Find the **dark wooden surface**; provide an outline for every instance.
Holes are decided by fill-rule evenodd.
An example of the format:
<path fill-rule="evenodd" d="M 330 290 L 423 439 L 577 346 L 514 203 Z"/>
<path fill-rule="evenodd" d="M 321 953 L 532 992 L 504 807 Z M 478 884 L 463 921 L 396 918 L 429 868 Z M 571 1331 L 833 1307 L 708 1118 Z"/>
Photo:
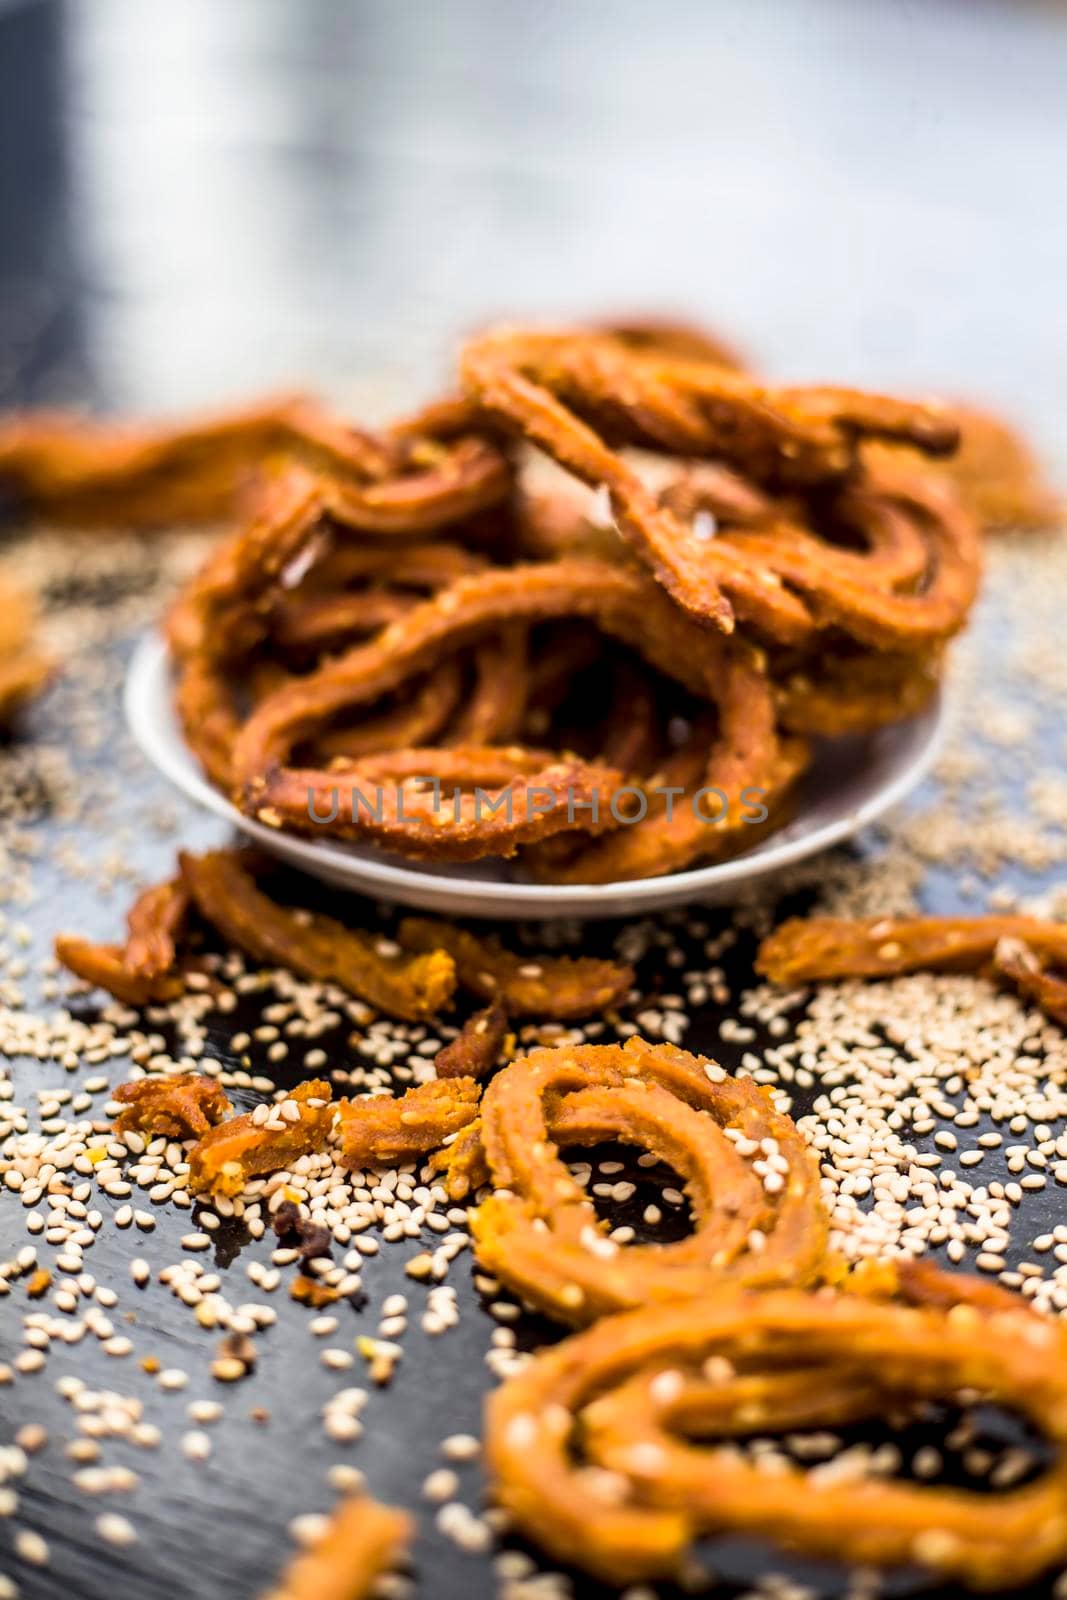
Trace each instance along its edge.
<path fill-rule="evenodd" d="M 1065 475 L 1067 215 L 1067 15 L 1023 4 L 639 3 L 371 0 L 349 8 L 290 0 L 73 0 L 66 5 L 0 6 L 0 402 L 69 398 L 107 408 L 160 412 L 300 380 L 362 411 L 383 412 L 434 385 L 455 334 L 489 316 L 675 309 L 717 321 L 781 373 L 954 390 L 998 401 L 1022 421 Z M 188 1400 L 211 1391 L 203 1337 L 158 1284 L 137 1299 L 136 1346 L 192 1373 L 188 1391 L 166 1396 L 129 1362 L 110 1361 L 91 1338 L 52 1355 L 47 1374 L 0 1390 L 0 1443 L 27 1420 L 43 1421 L 53 1438 L 20 1487 L 19 1525 L 39 1528 L 52 1544 L 52 1566 L 38 1571 L 12 1560 L 9 1524 L 0 1524 L 0 1562 L 29 1600 L 255 1596 L 284 1559 L 289 1517 L 328 1506 L 327 1465 L 348 1458 L 365 1469 L 375 1494 L 414 1506 L 443 1434 L 478 1429 L 490 1324 L 461 1261 L 451 1275 L 461 1302 L 461 1328 L 432 1342 L 413 1325 L 397 1382 L 368 1405 L 366 1438 L 351 1448 L 326 1443 L 317 1416 L 340 1379 L 320 1367 L 301 1312 L 282 1295 L 255 1374 L 229 1401 L 210 1463 L 194 1468 L 175 1448 Z M 112 793 L 102 815 L 67 824 L 47 805 L 35 821 L 34 901 L 20 911 L 40 955 L 61 924 L 104 935 L 116 928 L 124 891 L 105 897 L 60 864 L 61 843 L 97 861 L 112 852 L 148 875 L 166 868 L 174 842 L 145 823 L 165 793 L 127 746 L 113 692 L 129 638 L 102 645 L 98 667 L 108 695 L 104 738 L 74 759 L 73 778 L 105 769 Z M 52 1382 L 63 1371 L 139 1394 L 166 1437 L 160 1452 L 108 1447 L 143 1475 L 137 1494 L 100 1501 L 75 1494 L 61 1448 L 72 1421 Z M 498 1591 L 487 1560 L 457 1553 L 424 1513 L 416 1560 L 420 1596 L 448 1600 Z M 151 1243 L 106 1228 L 90 1255 L 93 1273 L 127 1291 L 129 1256 L 176 1260 L 188 1215 L 162 1211 Z M 352 1314 L 346 1337 L 374 1326 L 385 1295 L 404 1288 L 402 1249 L 369 1264 L 369 1310 Z M 60 689 L 31 718 L 36 745 L 66 742 L 76 701 Z M 718 1550 L 725 1592 L 783 1561 L 756 1550 Z M 128 1551 L 108 1550 L 91 1530 L 101 1509 L 127 1513 L 142 1536 Z M 736 1066 L 711 1007 L 686 1039 Z M 1026 1239 L 1063 1217 L 1059 1189 L 1028 1202 Z M 0 1360 L 19 1348 L 23 1303 L 0 1300 Z M 64 1075 L 21 1058 L 10 1063 L 20 1095 Z M 4 1251 L 25 1242 L 18 1205 L 0 1193 Z M 925 888 L 931 909 L 957 904 L 958 882 L 943 870 Z M 182 840 L 215 838 L 218 830 L 175 804 Z M 1007 621 L 995 591 L 981 623 L 992 652 Z M 248 1248 L 237 1235 L 219 1240 L 227 1273 L 242 1273 Z M 1012 795 L 1019 773 L 1006 765 L 989 778 Z M 464 1499 L 477 1504 L 477 1467 L 463 1467 Z M 836 1575 L 816 1573 L 818 1592 L 836 1593 Z M 1064 721 L 1043 728 L 1063 749 Z M 655 955 L 641 977 L 655 987 Z"/>

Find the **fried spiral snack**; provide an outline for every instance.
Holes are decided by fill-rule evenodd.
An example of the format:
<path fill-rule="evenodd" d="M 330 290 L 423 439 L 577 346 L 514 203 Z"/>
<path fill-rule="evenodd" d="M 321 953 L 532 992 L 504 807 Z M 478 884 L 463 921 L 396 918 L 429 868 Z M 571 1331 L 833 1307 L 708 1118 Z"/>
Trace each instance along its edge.
<path fill-rule="evenodd" d="M 0 468 L 33 504 L 64 518 L 133 524 L 234 513 L 235 523 L 173 605 L 166 623 L 184 737 L 213 783 L 265 826 L 360 842 L 437 863 L 508 859 L 516 874 L 541 881 L 597 884 L 660 876 L 743 852 L 786 819 L 817 738 L 862 735 L 923 710 L 937 690 L 947 642 L 965 623 L 980 577 L 976 524 L 955 493 L 970 479 L 1025 482 L 1023 454 L 961 408 L 825 387 L 780 387 L 752 376 L 714 333 L 652 317 L 564 332 L 496 328 L 470 341 L 459 357 L 465 394 L 447 396 L 383 430 L 355 429 L 309 399 L 286 397 L 183 428 L 125 428 L 46 417 L 0 424 Z M 151 997 L 147 973 L 130 986 L 119 954 L 70 949 L 68 957 L 141 1003 Z M 962 421 L 970 453 L 957 474 L 936 464 L 956 446 Z"/>
<path fill-rule="evenodd" d="M 756 957 L 756 970 L 780 985 L 840 979 L 889 977 L 916 971 L 976 972 L 1000 979 L 1061 1024 L 1067 1025 L 1067 925 L 1025 916 L 993 915 L 970 918 L 935 917 L 846 919 L 827 918 L 789 919 L 762 942 Z"/>
<path fill-rule="evenodd" d="M 665 596 L 634 570 L 606 563 L 574 560 L 498 569 L 460 580 L 414 610 L 369 644 L 359 646 L 278 691 L 256 707 L 240 735 L 233 762 L 241 807 L 267 824 L 315 831 L 309 808 L 322 815 L 332 809 L 338 786 L 336 773 L 285 766 L 290 751 L 299 741 L 313 739 L 324 724 L 394 690 L 448 649 L 459 648 L 488 627 L 569 617 L 590 618 L 603 631 L 637 649 L 660 671 L 718 707 L 719 733 L 706 752 L 702 788 L 727 795 L 727 807 L 715 820 L 686 808 L 670 841 L 671 866 L 681 866 L 722 849 L 745 827 L 743 791 L 757 789 L 774 801 L 790 786 L 802 761 L 784 760 L 775 731 L 773 697 L 758 656 L 745 642 L 726 640 L 686 624 Z M 607 808 L 618 781 L 608 768 L 586 778 L 580 766 L 562 764 L 519 785 L 509 827 L 495 813 L 507 798 L 495 795 L 479 820 L 474 804 L 458 813 L 453 825 L 429 830 L 420 817 L 404 823 L 398 797 L 382 822 L 359 812 L 356 804 L 332 826 L 345 836 L 387 837 L 391 847 L 444 859 L 467 858 L 476 853 L 509 853 L 519 844 L 577 825 L 588 831 L 618 825 L 618 816 Z M 521 808 L 542 785 L 551 791 L 552 805 L 535 818 Z M 627 828 L 630 840 L 661 831 L 658 816 Z M 653 851 L 649 870 L 665 870 Z"/>
<path fill-rule="evenodd" d="M 1024 1308 L 968 1304 L 965 1288 L 950 1308 L 892 1304 L 858 1295 L 771 1290 L 758 1294 L 721 1290 L 679 1305 L 652 1306 L 607 1319 L 540 1354 L 488 1398 L 486 1451 L 496 1493 L 521 1529 L 559 1560 L 571 1561 L 606 1581 L 619 1584 L 675 1574 L 690 1542 L 704 1534 L 765 1535 L 793 1550 L 868 1566 L 920 1565 L 972 1588 L 1024 1584 L 1067 1556 L 1067 1350 L 1061 1330 Z M 1041 1428 L 1056 1449 L 1055 1465 L 1038 1481 L 994 1496 L 924 1484 L 837 1480 L 787 1467 L 772 1475 L 719 1442 L 752 1430 L 851 1421 L 880 1414 L 891 1401 L 950 1398 L 964 1388 L 1019 1411 Z"/>
<path fill-rule="evenodd" d="M 826 1264 L 828 1223 L 820 1201 L 818 1169 L 791 1120 L 775 1110 L 768 1094 L 746 1079 L 731 1079 L 718 1065 L 667 1045 L 653 1046 L 634 1036 L 624 1045 L 536 1049 L 496 1074 L 482 1097 L 479 1137 L 496 1192 L 478 1207 L 471 1221 L 478 1261 L 525 1300 L 562 1321 L 578 1325 L 621 1308 L 702 1294 L 710 1283 L 753 1286 L 814 1283 Z M 604 1235 L 590 1200 L 556 1152 L 562 1146 L 616 1140 L 638 1145 L 671 1165 L 685 1181 L 695 1219 L 694 1233 L 675 1244 L 621 1247 Z"/>
<path fill-rule="evenodd" d="M 498 450 L 484 438 L 459 436 L 442 443 L 409 430 L 379 437 L 335 418 L 307 396 L 281 396 L 184 426 L 144 427 L 93 421 L 57 412 L 11 418 L 0 429 L 0 481 L 7 480 L 33 506 L 54 519 L 78 523 L 144 526 L 215 519 L 230 510 L 243 478 L 273 455 L 297 457 L 325 475 L 323 495 L 332 515 L 345 525 L 371 534 L 421 532 L 500 501 L 508 492 L 509 470 Z"/>
<path fill-rule="evenodd" d="M 592 487 L 606 485 L 621 534 L 685 611 L 728 632 L 737 616 L 757 625 L 768 637 L 797 641 L 811 628 L 810 613 L 769 564 L 747 558 L 724 542 L 703 539 L 662 504 L 611 445 L 641 446 L 685 457 L 714 457 L 740 468 L 760 485 L 805 487 L 843 481 L 856 467 L 858 442 L 865 438 L 899 439 L 932 455 L 951 453 L 959 434 L 946 410 L 838 389 L 773 389 L 711 363 L 634 353 L 617 340 L 580 333 L 553 334 L 503 328 L 469 344 L 461 355 L 461 375 L 478 402 Z"/>

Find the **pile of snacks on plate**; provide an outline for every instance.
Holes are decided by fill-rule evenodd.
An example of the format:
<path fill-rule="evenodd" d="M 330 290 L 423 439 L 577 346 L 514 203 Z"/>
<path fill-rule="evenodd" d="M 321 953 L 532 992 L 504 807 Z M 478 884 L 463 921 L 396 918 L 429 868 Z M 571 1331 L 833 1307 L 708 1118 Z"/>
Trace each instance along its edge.
<path fill-rule="evenodd" d="M 552 333 L 503 327 L 474 338 L 459 354 L 461 391 L 382 431 L 354 428 L 307 399 L 282 399 L 182 430 L 133 430 L 31 417 L 0 431 L 0 474 L 50 516 L 115 525 L 226 517 L 236 523 L 174 605 L 167 624 L 181 725 L 204 770 L 247 814 L 272 827 L 377 844 L 393 852 L 445 862 L 516 857 L 519 872 L 550 882 L 596 883 L 656 876 L 739 853 L 785 819 L 818 737 L 866 733 L 919 712 L 936 692 L 949 640 L 964 626 L 980 580 L 980 516 L 1042 522 L 1053 508 L 1024 448 L 999 422 L 964 408 L 827 387 L 781 387 L 744 373 L 722 343 L 696 330 L 656 324 Z"/>

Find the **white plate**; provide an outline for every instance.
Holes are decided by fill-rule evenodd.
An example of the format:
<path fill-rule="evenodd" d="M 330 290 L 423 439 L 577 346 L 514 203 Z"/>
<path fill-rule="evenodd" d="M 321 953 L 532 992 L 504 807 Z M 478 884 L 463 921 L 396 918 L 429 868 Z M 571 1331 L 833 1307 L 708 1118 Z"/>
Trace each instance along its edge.
<path fill-rule="evenodd" d="M 175 716 L 167 647 L 160 637 L 150 634 L 139 643 L 132 658 L 125 690 L 125 713 L 134 738 L 151 761 L 181 791 L 256 841 L 264 850 L 337 887 L 358 891 L 384 901 L 467 916 L 533 918 L 627 916 L 697 900 L 708 903 L 735 898 L 745 885 L 847 839 L 905 797 L 926 773 L 943 742 L 945 701 L 940 693 L 922 715 L 871 735 L 821 742 L 790 822 L 743 854 L 724 862 L 652 879 L 583 886 L 532 884 L 507 875 L 515 870 L 506 863 L 487 861 L 452 867 L 412 863 L 376 849 L 336 841 L 309 839 L 269 828 L 243 815 L 206 780 L 185 743 Z"/>

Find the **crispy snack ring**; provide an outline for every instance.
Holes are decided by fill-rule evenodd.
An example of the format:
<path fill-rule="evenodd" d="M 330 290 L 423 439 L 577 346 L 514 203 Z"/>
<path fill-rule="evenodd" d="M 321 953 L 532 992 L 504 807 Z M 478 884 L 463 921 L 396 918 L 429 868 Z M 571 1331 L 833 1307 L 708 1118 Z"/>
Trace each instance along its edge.
<path fill-rule="evenodd" d="M 186 737 L 213 781 L 227 788 L 230 778 L 230 754 L 240 728 L 234 671 L 268 635 L 274 613 L 283 604 L 281 627 L 309 626 L 284 610 L 286 592 L 330 549 L 334 523 L 342 521 L 361 530 L 402 532 L 406 536 L 433 531 L 468 514 L 473 498 L 480 504 L 502 496 L 511 480 L 509 470 L 492 446 L 485 446 L 495 462 L 491 473 L 505 476 L 488 497 L 479 489 L 478 467 L 464 455 L 459 475 L 451 455 L 391 485 L 359 489 L 340 486 L 296 461 L 277 466 L 260 487 L 252 519 L 218 547 L 172 609 L 167 622 L 168 637 L 178 665 L 177 705 Z M 437 579 L 478 568 L 479 562 L 454 554 L 428 559 L 425 546 L 417 546 L 421 553 L 400 569 L 433 588 Z M 323 624 L 320 612 L 312 612 L 310 632 L 312 644 Z M 416 454 L 427 445 L 404 444 L 403 451 Z M 338 622 L 327 606 L 326 630 Z M 367 503 L 358 515 L 357 494 Z"/>
<path fill-rule="evenodd" d="M 291 1560 L 277 1585 L 264 1595 L 262 1600 L 372 1600 L 378 1581 L 395 1563 L 414 1535 L 413 1521 L 407 1513 L 355 1495 L 339 1503 L 321 1537 Z"/>
<path fill-rule="evenodd" d="M 405 783 L 415 780 L 428 781 L 431 774 L 444 786 L 466 789 L 478 786 L 498 788 L 518 777 L 528 777 L 542 770 L 553 758 L 551 752 L 522 745 L 495 745 L 471 743 L 450 746 L 395 749 L 368 756 L 358 764 L 358 773 L 368 784 Z"/>
<path fill-rule="evenodd" d="M 820 1198 L 818 1169 L 791 1120 L 775 1111 L 768 1095 L 746 1079 L 732 1079 L 714 1063 L 633 1037 L 625 1046 L 586 1046 L 536 1050 L 497 1073 L 482 1099 L 481 1139 L 496 1192 L 473 1213 L 472 1226 L 478 1260 L 526 1300 L 559 1319 L 579 1324 L 630 1305 L 701 1295 L 711 1281 L 754 1286 L 814 1283 L 826 1262 L 828 1223 Z M 606 1139 L 635 1143 L 671 1164 L 686 1184 L 695 1217 L 694 1234 L 670 1245 L 620 1247 L 603 1234 L 590 1199 L 555 1152 L 558 1145 L 594 1143 Z"/>
<path fill-rule="evenodd" d="M 253 786 L 263 772 L 283 760 L 297 742 L 315 735 L 328 720 L 372 702 L 434 665 L 440 656 L 504 625 L 572 617 L 593 620 L 602 631 L 624 639 L 660 670 L 699 694 L 709 692 L 709 681 L 722 667 L 726 647 L 712 635 L 687 625 L 667 599 L 638 573 L 597 561 L 564 561 L 489 571 L 455 582 L 367 645 L 357 647 L 259 704 L 244 729 L 235 756 L 237 782 Z"/>
<path fill-rule="evenodd" d="M 654 684 L 649 675 L 629 659 L 621 658 L 613 665 L 612 705 L 604 725 L 600 750 L 601 758 L 627 775 L 651 773 L 661 744 L 660 731 L 661 720 Z"/>
<path fill-rule="evenodd" d="M 648 806 L 647 815 L 577 850 L 569 859 L 552 861 L 546 876 L 559 882 L 596 883 L 662 875 L 758 842 L 763 821 L 778 820 L 794 786 L 809 764 L 811 751 L 803 738 L 779 738 L 775 730 L 774 706 L 761 675 L 738 670 L 723 682 L 720 693 L 720 722 L 714 732 L 698 717 L 688 741 L 662 763 L 661 769 L 642 786 Z"/>
<path fill-rule="evenodd" d="M 902 471 L 891 476 L 886 469 L 861 488 L 850 489 L 842 499 L 842 509 L 869 520 L 911 522 L 921 528 L 927 555 L 921 586 L 900 591 L 885 584 L 882 550 L 875 546 L 869 557 L 850 553 L 796 529 L 739 532 L 725 535 L 723 541 L 803 595 L 819 627 L 835 626 L 873 649 L 917 650 L 947 637 L 961 629 L 976 595 L 980 570 L 979 530 L 968 512 L 938 485 L 927 483 L 917 471 L 910 480 Z M 904 532 L 891 551 L 891 570 L 897 569 L 902 555 L 911 557 L 913 546 Z"/>
<path fill-rule="evenodd" d="M 463 687 L 462 664 L 458 656 L 446 659 L 410 688 L 406 696 L 387 709 L 361 720 L 353 726 L 342 723 L 327 729 L 316 737 L 314 751 L 316 758 L 328 760 L 332 771 L 343 771 L 352 766 L 377 759 L 383 753 L 395 754 L 413 747 L 424 747 L 433 739 L 442 737 L 461 700 Z"/>
<path fill-rule="evenodd" d="M 708 822 L 688 809 L 688 825 L 681 822 L 671 850 L 676 866 L 719 851 L 746 831 L 741 790 L 764 787 L 773 801 L 792 776 L 792 763 L 784 760 L 775 731 L 773 700 L 761 659 L 748 645 L 688 626 L 669 601 L 636 571 L 602 562 L 566 561 L 493 571 L 455 583 L 368 645 L 358 648 L 283 689 L 257 707 L 241 735 L 234 758 L 241 807 L 262 820 L 307 821 L 307 792 L 334 787 L 307 771 L 282 766 L 292 748 L 331 719 L 383 695 L 426 666 L 442 649 L 465 642 L 480 629 L 506 621 L 583 617 L 637 649 L 657 668 L 715 704 L 721 717 L 718 734 L 710 749 L 702 787 L 728 795 L 727 811 Z M 573 828 L 609 822 L 603 803 L 594 818 L 584 794 L 555 809 L 555 822 Z M 439 829 L 434 853 L 444 859 L 465 845 L 455 828 Z M 604 802 L 617 785 L 602 781 Z M 544 827 L 526 838 L 542 837 L 552 829 Z M 402 843 L 402 836 L 390 833 L 390 843 Z M 516 833 L 496 836 L 515 841 Z"/>
<path fill-rule="evenodd" d="M 448 741 L 455 744 L 472 744 L 514 740 L 520 731 L 526 706 L 526 682 L 528 630 L 522 627 L 512 627 L 479 642 L 473 649 L 474 685 L 449 730 Z"/>
<path fill-rule="evenodd" d="M 398 619 L 419 602 L 417 598 L 485 568 L 485 559 L 458 545 L 443 543 L 399 547 L 334 544 L 313 566 L 294 594 L 283 595 L 273 608 L 270 624 L 272 638 L 284 648 L 313 653 L 376 631 Z M 353 590 L 352 583 L 363 583 Z"/>
<path fill-rule="evenodd" d="M 231 753 L 241 726 L 237 697 L 239 674 L 236 669 L 265 637 L 272 611 L 290 573 L 312 558 L 322 541 L 320 492 L 317 478 L 300 465 L 292 464 L 270 476 L 259 489 L 254 514 L 238 533 L 215 548 L 202 569 L 176 600 L 166 619 L 166 631 L 176 665 L 176 707 L 186 740 L 213 782 L 225 788 L 230 783 Z"/>
<path fill-rule="evenodd" d="M 942 654 L 938 646 L 931 650 L 900 655 L 886 652 L 857 654 L 854 650 L 810 656 L 772 673 L 780 726 L 805 737 L 834 737 L 868 732 L 918 714 L 927 706 L 938 687 Z"/>
<path fill-rule="evenodd" d="M 412 1161 L 437 1149 L 477 1117 L 481 1090 L 474 1076 L 456 1076 L 440 1081 L 433 1080 L 410 1089 L 401 1097 L 377 1096 L 342 1101 L 338 1105 L 341 1160 L 348 1166 L 357 1169 Z"/>
<path fill-rule="evenodd" d="M 301 654 L 316 654 L 377 632 L 402 617 L 418 603 L 415 594 L 382 587 L 366 590 L 283 600 L 275 609 L 271 625 L 272 639 L 283 651 Z"/>
<path fill-rule="evenodd" d="M 272 1107 L 266 1119 L 257 1121 L 257 1112 L 243 1114 L 220 1123 L 203 1135 L 189 1153 L 188 1187 L 195 1193 L 211 1192 L 228 1196 L 239 1193 L 249 1177 L 284 1168 L 289 1162 L 324 1147 L 332 1126 L 336 1108 L 330 1104 L 331 1086 L 324 1080 L 306 1080 L 295 1087 L 282 1105 Z M 285 1108 L 296 1108 L 290 1115 Z"/>
<path fill-rule="evenodd" d="M 383 953 L 382 940 L 367 931 L 347 927 L 326 915 L 280 907 L 259 890 L 239 851 L 214 851 L 198 857 L 182 852 L 179 859 L 183 881 L 200 914 L 228 940 L 258 961 L 287 967 L 306 976 L 338 985 L 391 1015 L 414 1021 L 434 1014 L 449 1001 L 456 985 L 453 959 L 439 948 L 420 957 Z"/>
<path fill-rule="evenodd" d="M 606 1011 L 624 1000 L 634 981 L 633 968 L 624 963 L 588 957 L 530 956 L 507 951 L 493 936 L 480 936 L 456 925 L 418 917 L 403 918 L 396 933 L 402 948 L 411 951 L 446 951 L 454 961 L 458 983 L 480 999 L 499 1003 L 510 1016 L 537 1016 L 543 1019 L 565 1020 Z"/>
<path fill-rule="evenodd" d="M 499 1002 L 494 1002 L 487 1007 L 472 1014 L 464 1023 L 457 1037 L 439 1050 L 433 1060 L 438 1079 L 445 1080 L 468 1077 L 478 1080 L 486 1077 L 499 1062 L 501 1054 L 506 1047 L 509 1029 L 507 1013 Z"/>
<path fill-rule="evenodd" d="M 774 573 L 714 541 L 709 543 L 676 516 L 611 448 L 612 443 L 645 446 L 688 457 L 712 456 L 739 466 L 760 484 L 809 484 L 842 479 L 855 467 L 857 440 L 866 437 L 902 438 L 933 455 L 954 449 L 958 433 L 945 412 L 841 389 L 773 390 L 715 365 L 637 355 L 615 340 L 579 334 L 542 334 L 504 329 L 471 342 L 461 354 L 461 373 L 470 391 L 489 412 L 505 421 L 592 487 L 606 485 L 621 533 L 683 608 L 726 632 L 732 630 L 735 611 L 774 638 L 796 641 L 811 629 L 805 605 L 781 586 Z"/>
<path fill-rule="evenodd" d="M 430 543 L 367 543 L 336 540 L 313 565 L 302 585 L 309 594 L 334 593 L 357 584 L 397 587 L 432 593 L 459 578 L 484 570 L 487 564 L 485 557 L 462 545 L 441 540 Z"/>
<path fill-rule="evenodd" d="M 575 827 L 574 817 L 590 810 L 598 796 L 610 796 L 623 780 L 618 770 L 574 759 L 550 757 L 547 765 L 515 777 L 497 789 L 443 792 L 431 781 L 381 782 L 357 763 L 342 774 L 311 769 L 278 768 L 267 774 L 258 792 L 255 816 L 267 826 L 374 842 L 404 855 L 454 861 L 513 856 L 520 847 Z M 599 823 L 584 824 L 596 828 L 615 825 L 607 812 Z M 388 757 L 380 757 L 373 770 L 388 764 Z"/>
<path fill-rule="evenodd" d="M 339 477 L 328 478 L 324 491 L 325 507 L 331 519 L 342 526 L 366 535 L 408 538 L 433 532 L 505 501 L 511 490 L 512 475 L 509 463 L 497 447 L 484 437 L 467 437 L 445 445 L 434 440 L 410 441 L 403 446 L 404 474 L 364 485 Z"/>
<path fill-rule="evenodd" d="M 1044 478 L 1041 468 L 1024 439 L 998 416 L 971 406 L 955 404 L 951 409 L 960 429 L 960 448 L 949 461 L 928 464 L 927 471 L 936 478 L 945 478 L 985 529 L 1055 529 L 1063 521 L 1064 503 Z M 902 447 L 874 443 L 864 448 L 864 457 L 874 465 L 906 459 L 907 451 Z"/>
<path fill-rule="evenodd" d="M 0 428 L 0 478 L 7 478 L 33 504 L 54 517 L 72 521 L 156 525 L 168 522 L 215 519 L 229 510 L 239 481 L 267 457 L 281 453 L 294 455 L 323 472 L 325 509 L 341 523 L 371 533 L 414 533 L 428 531 L 504 499 L 510 487 L 510 470 L 502 454 L 484 438 L 458 437 L 447 445 L 408 434 L 377 437 L 332 418 L 307 397 L 281 397 L 184 427 L 139 429 L 56 414 L 14 418 Z"/>
<path fill-rule="evenodd" d="M 216 1080 L 203 1076 L 181 1074 L 146 1078 L 119 1085 L 112 1098 L 124 1107 L 113 1123 L 114 1131 L 119 1134 L 132 1131 L 164 1136 L 169 1139 L 199 1138 L 233 1110 L 232 1104 Z"/>
<path fill-rule="evenodd" d="M 984 1312 L 967 1303 L 945 1310 L 895 1305 L 852 1295 L 815 1295 L 786 1290 L 749 1294 L 720 1290 L 682 1304 L 651 1307 L 608 1319 L 540 1354 L 488 1398 L 486 1452 L 497 1495 L 521 1529 L 558 1560 L 572 1561 L 606 1581 L 619 1584 L 675 1574 L 690 1542 L 704 1534 L 767 1535 L 796 1550 L 868 1566 L 919 1565 L 981 1589 L 1021 1584 L 1067 1556 L 1067 1353 L 1061 1331 L 1023 1308 Z M 1019 1410 L 1041 1426 L 1057 1447 L 1057 1464 L 1037 1483 L 996 1495 L 907 1483 L 828 1481 L 792 1469 L 769 1475 L 737 1453 L 689 1442 L 767 1426 L 743 1416 L 753 1394 L 747 1376 L 775 1378 L 788 1426 L 800 1388 L 789 1375 L 801 1372 L 814 1400 L 805 1417 L 832 1420 L 879 1413 L 888 1398 L 942 1399 L 968 1388 Z M 625 1497 L 611 1499 L 585 1466 L 608 1467 Z M 714 1393 L 720 1368 L 724 1394 Z"/>
<path fill-rule="evenodd" d="M 264 638 L 272 608 L 289 583 L 289 575 L 309 564 L 324 541 L 323 512 L 320 480 L 302 464 L 287 462 L 271 471 L 259 485 L 248 520 L 212 550 L 203 567 L 180 596 L 167 618 L 167 633 L 172 649 L 180 661 L 197 654 L 224 661 L 240 660 Z"/>

